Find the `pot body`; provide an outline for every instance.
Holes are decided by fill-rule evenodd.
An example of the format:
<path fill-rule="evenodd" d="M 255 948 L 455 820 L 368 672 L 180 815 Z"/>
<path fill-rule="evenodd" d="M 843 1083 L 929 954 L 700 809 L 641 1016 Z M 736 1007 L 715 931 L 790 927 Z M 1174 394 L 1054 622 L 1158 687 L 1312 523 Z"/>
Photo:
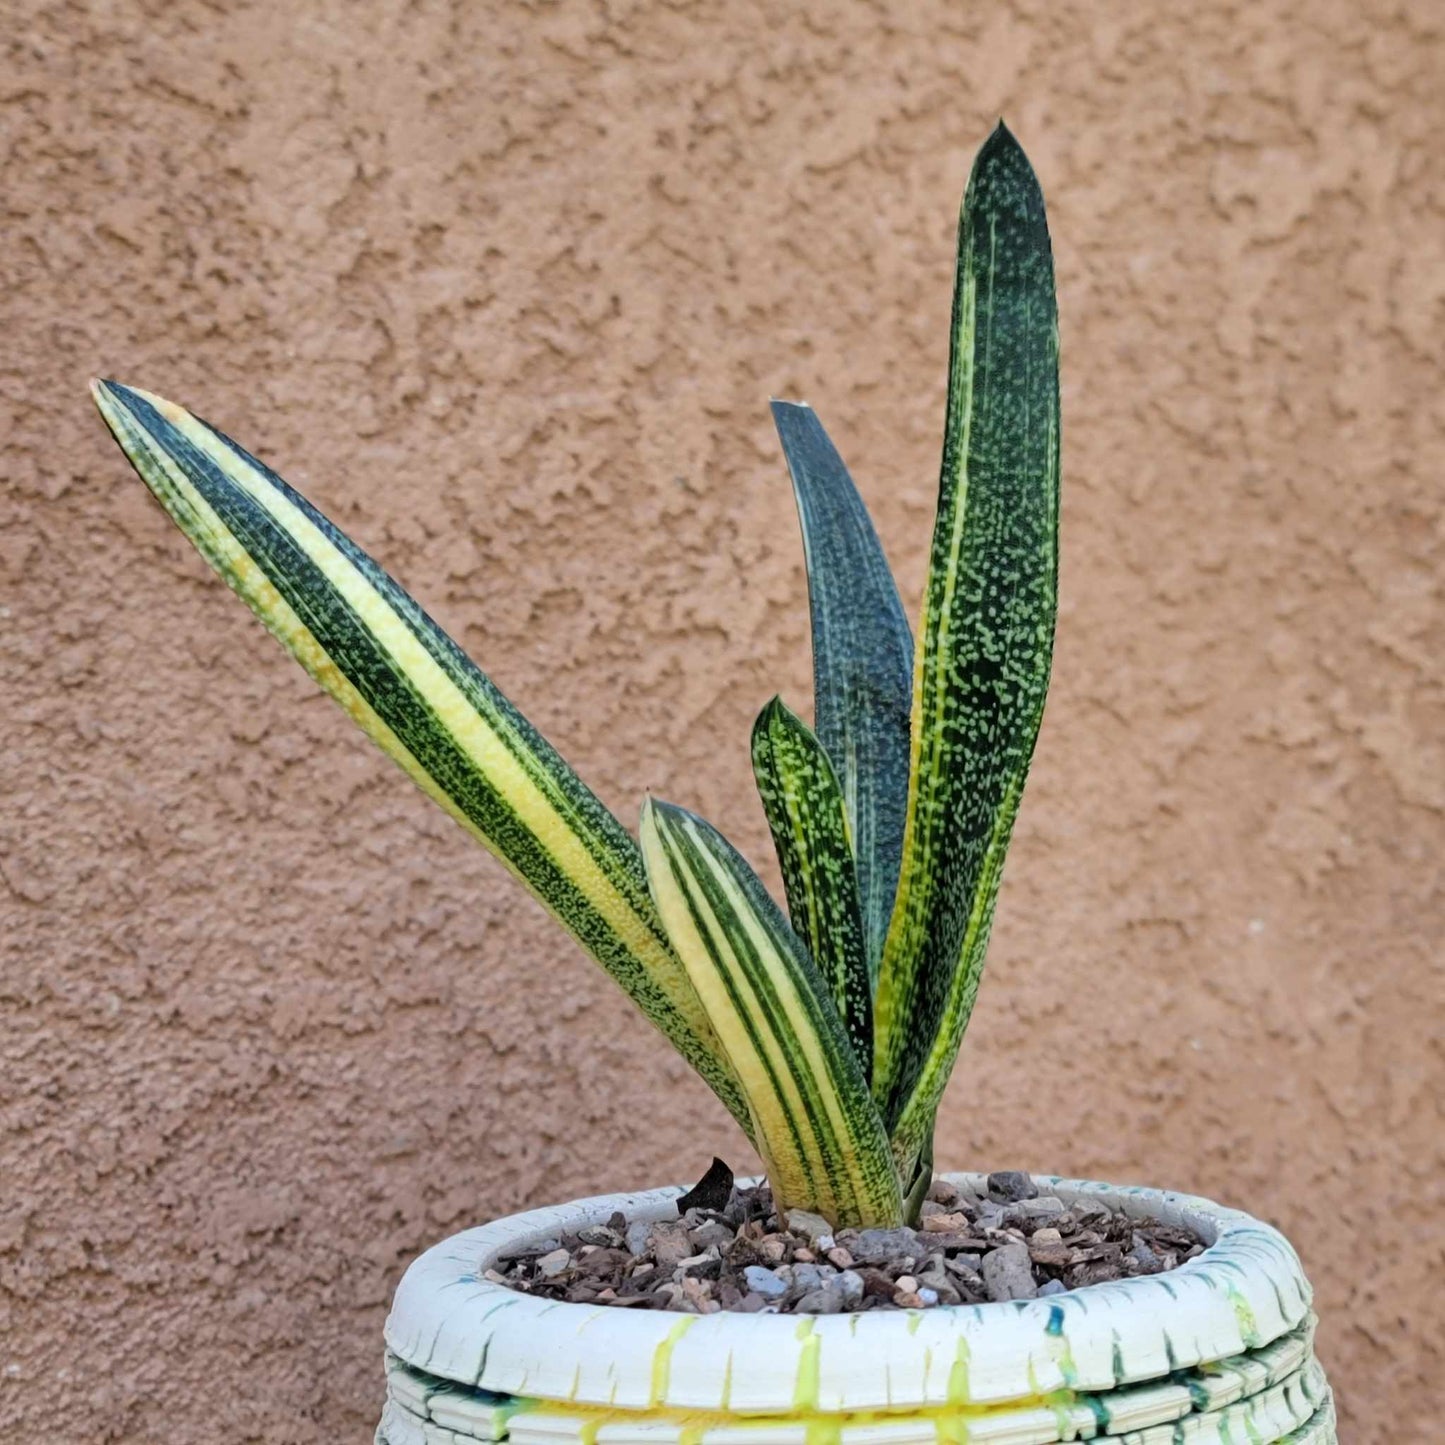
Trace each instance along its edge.
<path fill-rule="evenodd" d="M 1104 1437 L 1135 1445 L 1337 1445 L 1331 1394 L 1313 1351 L 1311 1292 L 1294 1250 L 1276 1229 L 1192 1195 L 1040 1177 L 1038 1183 L 1067 1201 L 1083 1197 L 1197 1230 L 1209 1248 L 1169 1273 L 1102 1284 L 1033 1301 L 826 1316 L 720 1313 L 704 1316 L 544 1301 L 484 1280 L 483 1273 L 504 1249 L 604 1221 L 617 1210 L 630 1220 L 676 1218 L 677 1188 L 599 1197 L 509 1217 L 447 1239 L 414 1261 L 398 1289 L 386 1329 L 388 1394 L 377 1445 L 464 1445 L 478 1440 L 523 1445 L 1019 1445 Z M 963 1191 L 983 1195 L 983 1175 L 945 1175 Z"/>

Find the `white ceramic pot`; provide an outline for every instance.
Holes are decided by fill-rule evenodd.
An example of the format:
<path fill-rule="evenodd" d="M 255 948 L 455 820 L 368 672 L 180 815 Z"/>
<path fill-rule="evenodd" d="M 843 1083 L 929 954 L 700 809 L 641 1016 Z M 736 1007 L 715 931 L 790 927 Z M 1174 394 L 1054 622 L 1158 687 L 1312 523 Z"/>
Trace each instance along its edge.
<path fill-rule="evenodd" d="M 604 1221 L 616 1210 L 633 1219 L 675 1218 L 678 1188 L 602 1197 L 512 1216 L 450 1238 L 415 1260 L 399 1286 L 386 1328 L 388 1394 L 377 1445 L 459 1445 L 478 1440 L 534 1445 L 1038 1445 L 1099 1436 L 1128 1445 L 1337 1445 L 1331 1394 L 1312 1350 L 1311 1292 L 1295 1252 L 1276 1229 L 1198 1197 L 1050 1178 L 1039 1181 L 1066 1201 L 1084 1196 L 1196 1230 L 1209 1246 L 1200 1256 L 1163 1275 L 1102 1284 L 1034 1301 L 827 1316 L 718 1313 L 704 1316 L 545 1301 L 493 1284 L 481 1277 L 502 1249 Z M 982 1175 L 946 1175 L 963 1190 L 982 1194 Z"/>

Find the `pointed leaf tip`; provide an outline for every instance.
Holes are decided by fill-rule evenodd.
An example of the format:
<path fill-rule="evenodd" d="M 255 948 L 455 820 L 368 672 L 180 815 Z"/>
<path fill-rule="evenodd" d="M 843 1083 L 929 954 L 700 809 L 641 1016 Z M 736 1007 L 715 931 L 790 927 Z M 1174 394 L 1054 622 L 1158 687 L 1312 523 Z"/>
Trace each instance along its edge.
<path fill-rule="evenodd" d="M 108 378 L 95 377 L 90 379 L 88 386 L 90 397 L 99 410 L 104 414 L 107 405 L 112 403 L 122 389 L 116 382 Z"/>
<path fill-rule="evenodd" d="M 1031 170 L 1031 166 L 1020 142 L 1001 117 L 980 149 L 975 164 L 975 170 L 988 162 L 996 162 L 1008 160 L 1018 163 Z"/>

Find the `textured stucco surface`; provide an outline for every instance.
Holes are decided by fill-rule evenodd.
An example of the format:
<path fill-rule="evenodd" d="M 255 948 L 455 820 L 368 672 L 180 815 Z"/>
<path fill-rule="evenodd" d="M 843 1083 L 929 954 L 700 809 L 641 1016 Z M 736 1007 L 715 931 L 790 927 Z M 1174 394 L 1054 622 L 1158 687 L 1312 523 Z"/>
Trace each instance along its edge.
<path fill-rule="evenodd" d="M 1441 859 L 1445 849 L 1445 507 L 1445 11 L 1429 0 L 978 4 L 310 3 L 5 3 L 0 82 L 0 716 L 0 1438 L 362 1443 L 381 1403 L 380 1322 L 404 1262 L 442 1234 L 514 1207 L 694 1176 L 714 1151 L 747 1162 L 724 1112 L 496 866 L 364 743 L 195 557 L 126 469 L 83 394 L 102 371 L 186 401 L 274 462 L 406 581 L 630 822 L 646 788 L 705 811 L 760 860 L 766 835 L 745 759 L 748 724 L 772 690 L 808 702 L 805 593 L 791 500 L 765 409 L 769 392 L 813 401 L 870 497 L 911 607 L 918 596 L 937 466 L 954 209 L 974 146 L 1004 111 L 1042 173 L 1057 243 L 1065 367 L 1064 577 L 1056 681 L 1007 879 L 987 983 L 941 1125 L 941 1166 L 1027 1168 L 1188 1188 L 1267 1216 L 1296 1240 L 1320 1294 L 1321 1350 L 1356 1445 L 1433 1438 L 1442 1370 Z"/>

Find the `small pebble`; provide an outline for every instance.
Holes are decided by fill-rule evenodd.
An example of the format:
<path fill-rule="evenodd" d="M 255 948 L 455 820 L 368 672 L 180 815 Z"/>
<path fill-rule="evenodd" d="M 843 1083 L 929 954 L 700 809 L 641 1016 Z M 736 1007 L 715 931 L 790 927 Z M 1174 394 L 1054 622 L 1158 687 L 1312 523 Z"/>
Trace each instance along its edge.
<path fill-rule="evenodd" d="M 1066 1208 L 1062 1201 L 1053 1196 L 1044 1196 L 1038 1198 L 1022 1200 L 1009 1207 L 1005 1212 L 1007 1217 L 1017 1217 L 1024 1220 L 1062 1216 Z"/>
<path fill-rule="evenodd" d="M 559 1275 L 568 1268 L 571 1263 L 571 1256 L 569 1251 L 564 1248 L 559 1248 L 539 1258 L 536 1262 L 539 1273 L 545 1278 L 553 1278 Z"/>
<path fill-rule="evenodd" d="M 620 1248 L 624 1242 L 624 1236 L 605 1226 L 590 1226 L 578 1231 L 578 1239 L 584 1245 L 611 1248 Z"/>
<path fill-rule="evenodd" d="M 1059 1279 L 1049 1279 L 1042 1285 L 1038 1287 L 1038 1297 L 1047 1297 L 1067 1292 L 1066 1286 Z"/>
<path fill-rule="evenodd" d="M 969 1226 L 969 1221 L 963 1213 L 938 1213 L 926 1216 L 922 1220 L 923 1231 L 935 1233 L 960 1233 L 966 1231 Z"/>
<path fill-rule="evenodd" d="M 767 1264 L 777 1264 L 782 1261 L 786 1253 L 786 1244 L 783 1238 L 777 1235 L 769 1235 L 756 1242 L 756 1252 Z"/>
<path fill-rule="evenodd" d="M 848 1246 L 855 1261 L 870 1264 L 885 1264 L 910 1255 L 916 1259 L 919 1248 L 917 1235 L 911 1230 L 900 1228 L 891 1230 L 867 1229 L 858 1232 L 855 1241 Z"/>
<path fill-rule="evenodd" d="M 846 1271 L 851 1270 L 855 1261 L 849 1251 L 843 1246 L 835 1246 L 828 1250 L 826 1257 L 830 1263 L 840 1270 Z"/>
<path fill-rule="evenodd" d="M 818 1214 L 803 1209 L 793 1209 L 788 1212 L 787 1225 L 790 1231 L 794 1234 L 810 1240 L 816 1240 L 820 1235 L 831 1235 L 832 1226 Z"/>
<path fill-rule="evenodd" d="M 1009 1243 L 983 1256 L 981 1274 L 991 1301 L 1003 1301 L 1034 1298 L 1038 1295 L 1028 1248 L 1021 1243 Z"/>
<path fill-rule="evenodd" d="M 937 1291 L 930 1287 L 920 1286 L 916 1292 L 916 1296 L 923 1306 L 934 1306 L 938 1304 L 940 1296 Z"/>
<path fill-rule="evenodd" d="M 801 1298 L 794 1307 L 795 1313 L 822 1315 L 840 1313 L 844 1302 L 839 1294 L 828 1288 L 821 1288 L 810 1291 Z"/>
<path fill-rule="evenodd" d="M 792 1268 L 791 1292 L 796 1297 L 823 1287 L 834 1272 L 829 1268 L 806 1262 L 796 1262 Z"/>
<path fill-rule="evenodd" d="M 658 1221 L 652 1225 L 648 1240 L 649 1250 L 661 1268 L 670 1272 L 684 1259 L 692 1255 L 693 1249 L 686 1225 L 681 1222 Z"/>
<path fill-rule="evenodd" d="M 772 1271 L 761 1266 L 747 1266 L 743 1272 L 743 1277 L 749 1291 L 758 1295 L 765 1301 L 780 1299 L 788 1293 L 788 1282 L 780 1278 Z"/>
<path fill-rule="evenodd" d="M 990 1198 L 1001 1203 L 1012 1203 L 1037 1197 L 1038 1191 L 1030 1175 L 1022 1171 L 1010 1170 L 991 1173 L 987 1176 L 987 1187 Z"/>
<path fill-rule="evenodd" d="M 995 1228 L 1002 1224 L 1004 1217 L 1004 1209 L 1002 1205 L 992 1200 L 982 1200 L 976 1208 L 975 1215 L 977 1225 L 982 1228 Z"/>
<path fill-rule="evenodd" d="M 1143 1273 L 1154 1273 L 1158 1271 L 1160 1266 L 1159 1258 L 1144 1239 L 1136 1237 L 1129 1255 L 1139 1266 Z"/>
<path fill-rule="evenodd" d="M 957 1187 L 944 1179 L 938 1178 L 933 1181 L 928 1191 L 927 1200 L 950 1209 L 962 1197 Z"/>
<path fill-rule="evenodd" d="M 945 1305 L 959 1305 L 963 1300 L 958 1290 L 945 1272 L 941 1264 L 918 1276 L 918 1293 L 926 1300 L 931 1293 L 933 1302 Z"/>
<path fill-rule="evenodd" d="M 722 1222 L 713 1220 L 705 1222 L 690 1230 L 689 1238 L 695 1251 L 704 1251 L 711 1247 L 724 1248 L 735 1239 L 735 1231 Z"/>

